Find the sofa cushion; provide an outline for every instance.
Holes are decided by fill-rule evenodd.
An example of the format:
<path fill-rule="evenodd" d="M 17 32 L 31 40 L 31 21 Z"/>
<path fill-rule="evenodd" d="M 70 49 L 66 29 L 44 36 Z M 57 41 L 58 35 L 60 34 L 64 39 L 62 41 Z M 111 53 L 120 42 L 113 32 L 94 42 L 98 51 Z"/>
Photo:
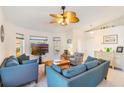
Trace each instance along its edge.
<path fill-rule="evenodd" d="M 88 70 L 95 67 L 99 64 L 99 61 L 98 60 L 95 60 L 85 63 L 87 70 Z"/>
<path fill-rule="evenodd" d="M 61 73 L 62 73 L 62 69 L 58 66 L 54 64 L 51 65 L 51 66 L 56 72 Z"/>
<path fill-rule="evenodd" d="M 18 61 L 17 61 L 13 59 L 9 59 L 9 61 L 8 59 L 5 65 L 7 67 L 19 65 Z"/>
<path fill-rule="evenodd" d="M 90 62 L 94 60 L 96 60 L 98 59 L 90 56 L 88 56 L 85 62 Z"/>
<path fill-rule="evenodd" d="M 83 64 L 79 65 L 78 65 L 69 69 L 63 71 L 62 75 L 63 73 L 63 77 L 64 76 L 68 78 L 71 78 L 81 73 L 86 71 L 86 66 Z"/>

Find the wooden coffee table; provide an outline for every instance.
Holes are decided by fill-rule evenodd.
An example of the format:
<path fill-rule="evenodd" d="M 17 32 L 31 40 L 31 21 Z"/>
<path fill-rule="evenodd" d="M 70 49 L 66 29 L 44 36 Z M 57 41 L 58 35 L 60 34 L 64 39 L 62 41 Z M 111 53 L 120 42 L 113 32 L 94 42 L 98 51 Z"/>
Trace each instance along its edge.
<path fill-rule="evenodd" d="M 68 60 L 61 60 L 61 61 L 56 64 L 57 63 L 52 63 L 55 64 L 63 69 L 71 68 L 70 67 L 70 61 Z"/>
<path fill-rule="evenodd" d="M 52 66 L 50 65 L 54 64 L 62 68 L 63 69 L 71 68 L 70 67 L 70 61 L 68 60 L 61 60 L 58 62 L 53 62 L 53 60 L 49 60 L 42 62 L 42 63 L 48 66 Z"/>

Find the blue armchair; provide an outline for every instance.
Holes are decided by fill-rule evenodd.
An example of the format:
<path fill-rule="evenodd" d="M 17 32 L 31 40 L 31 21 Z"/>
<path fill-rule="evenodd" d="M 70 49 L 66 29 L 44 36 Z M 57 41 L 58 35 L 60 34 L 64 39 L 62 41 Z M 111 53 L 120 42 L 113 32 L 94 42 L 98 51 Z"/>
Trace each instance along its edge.
<path fill-rule="evenodd" d="M 37 83 L 38 77 L 38 66 L 37 62 L 33 62 L 27 61 L 30 63 L 23 64 L 19 65 L 21 64 L 16 64 L 16 61 L 14 59 L 10 59 L 8 63 L 6 63 L 6 67 L 2 67 L 0 70 L 0 74 L 2 83 L 2 86 L 8 87 L 12 87 L 21 86 L 28 83 L 32 81 L 36 81 Z"/>

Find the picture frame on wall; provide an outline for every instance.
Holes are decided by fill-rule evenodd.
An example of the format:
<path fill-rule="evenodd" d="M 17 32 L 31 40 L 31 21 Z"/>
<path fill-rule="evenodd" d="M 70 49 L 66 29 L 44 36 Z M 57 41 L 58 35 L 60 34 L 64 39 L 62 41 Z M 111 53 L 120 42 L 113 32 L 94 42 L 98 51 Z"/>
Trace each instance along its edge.
<path fill-rule="evenodd" d="M 53 41 L 61 41 L 61 37 L 53 37 Z"/>
<path fill-rule="evenodd" d="M 103 37 L 103 44 L 118 44 L 118 35 L 106 35 L 104 36 Z"/>
<path fill-rule="evenodd" d="M 67 44 L 71 44 L 72 43 L 72 39 L 67 39 Z"/>
<path fill-rule="evenodd" d="M 124 47 L 122 46 L 118 46 L 116 50 L 117 53 L 123 53 L 123 49 Z"/>

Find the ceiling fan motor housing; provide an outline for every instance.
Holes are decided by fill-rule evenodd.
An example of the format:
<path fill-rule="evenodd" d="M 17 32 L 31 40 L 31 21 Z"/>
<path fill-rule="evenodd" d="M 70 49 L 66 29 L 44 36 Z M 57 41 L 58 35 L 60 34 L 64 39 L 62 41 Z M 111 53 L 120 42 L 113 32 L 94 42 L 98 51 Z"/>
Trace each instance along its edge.
<path fill-rule="evenodd" d="M 65 10 L 65 6 L 60 7 L 63 9 L 61 10 Z"/>

